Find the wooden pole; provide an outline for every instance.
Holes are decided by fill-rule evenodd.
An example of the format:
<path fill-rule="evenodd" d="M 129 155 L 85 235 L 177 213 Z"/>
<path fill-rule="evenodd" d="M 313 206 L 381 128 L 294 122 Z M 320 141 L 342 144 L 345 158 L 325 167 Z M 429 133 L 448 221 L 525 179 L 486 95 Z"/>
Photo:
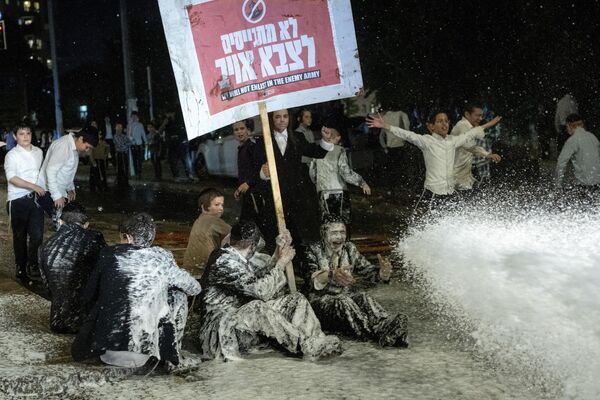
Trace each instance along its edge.
<path fill-rule="evenodd" d="M 279 233 L 286 229 L 286 226 L 277 171 L 273 146 L 271 134 L 271 130 L 265 101 L 258 102 L 263 130 L 263 135 L 267 161 L 269 169 L 273 199 Z M 289 288 L 291 293 L 295 293 L 296 291 L 295 277 L 293 269 L 293 264 L 290 262 L 286 267 L 286 274 Z"/>

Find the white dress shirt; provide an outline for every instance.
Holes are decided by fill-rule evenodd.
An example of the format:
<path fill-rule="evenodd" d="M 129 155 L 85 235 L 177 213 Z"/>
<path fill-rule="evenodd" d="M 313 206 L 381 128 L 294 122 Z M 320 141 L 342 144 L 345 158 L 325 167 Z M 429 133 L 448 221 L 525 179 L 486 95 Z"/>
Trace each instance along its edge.
<path fill-rule="evenodd" d="M 49 148 L 41 169 L 39 175 L 37 184 L 50 192 L 52 199 L 57 200 L 67 196 L 67 192 L 75 189 L 74 178 L 78 167 L 79 157 L 75 144 L 75 139 L 72 134 L 68 134 L 54 141 Z"/>
<path fill-rule="evenodd" d="M 456 149 L 463 146 L 471 140 L 475 138 L 483 138 L 485 134 L 482 127 L 478 127 L 474 128 L 462 135 L 458 136 L 453 136 L 449 135 L 444 138 L 438 134 L 422 135 L 393 126 L 389 130 L 399 137 L 413 144 L 422 150 L 426 167 L 426 177 L 424 187 L 437 195 L 445 195 L 454 193 L 455 189 L 454 169 L 454 165 Z"/>
<path fill-rule="evenodd" d="M 147 143 L 147 139 L 143 124 L 138 121 L 132 121 L 127 128 L 128 137 L 133 145 L 143 145 Z"/>
<path fill-rule="evenodd" d="M 285 155 L 285 151 L 287 147 L 288 134 L 287 129 L 281 132 L 274 131 L 274 138 L 280 151 L 282 155 Z M 327 151 L 333 151 L 335 144 L 327 142 L 325 140 L 321 139 L 319 143 L 322 148 Z M 259 174 L 261 179 L 266 180 L 271 179 L 265 175 L 261 169 Z"/>
<path fill-rule="evenodd" d="M 25 188 L 21 188 L 10 183 L 11 178 L 18 177 L 28 182 L 33 183 L 37 182 L 43 158 L 43 151 L 33 145 L 30 151 L 18 145 L 17 145 L 7 153 L 5 159 L 4 166 L 7 182 L 7 201 L 11 201 L 30 194 L 31 190 Z"/>
<path fill-rule="evenodd" d="M 476 146 L 474 139 L 469 141 L 462 146 L 456 149 L 456 152 L 454 164 L 454 173 L 457 189 L 462 190 L 467 190 L 472 189 L 475 179 L 472 174 L 472 169 L 473 155 L 481 157 L 487 157 L 490 153 L 480 146 Z M 464 116 L 453 128 L 450 134 L 454 136 L 460 136 L 473 129 L 473 126 Z"/>
<path fill-rule="evenodd" d="M 566 168 L 570 159 L 573 166 L 573 171 L 578 184 L 586 186 L 595 185 L 600 185 L 600 143 L 594 135 L 581 127 L 578 127 L 570 138 L 565 143 L 558 158 L 556 169 L 556 181 L 558 186 L 561 186 Z"/>

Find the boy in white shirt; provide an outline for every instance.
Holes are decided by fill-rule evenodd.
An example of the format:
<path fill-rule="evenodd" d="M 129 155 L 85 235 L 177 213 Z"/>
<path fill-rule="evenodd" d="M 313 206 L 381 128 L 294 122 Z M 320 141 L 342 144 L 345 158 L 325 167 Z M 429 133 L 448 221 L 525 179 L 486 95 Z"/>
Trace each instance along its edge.
<path fill-rule="evenodd" d="M 13 246 L 15 257 L 17 279 L 26 284 L 30 284 L 28 269 L 37 272 L 37 252 L 43 238 L 43 210 L 37 205 L 36 196 L 45 196 L 45 189 L 36 184 L 43 157 L 43 152 L 31 144 L 32 136 L 31 128 L 26 125 L 19 125 L 14 129 L 17 145 L 7 153 L 4 165 L 8 188 L 7 201 L 7 208 L 13 233 Z"/>

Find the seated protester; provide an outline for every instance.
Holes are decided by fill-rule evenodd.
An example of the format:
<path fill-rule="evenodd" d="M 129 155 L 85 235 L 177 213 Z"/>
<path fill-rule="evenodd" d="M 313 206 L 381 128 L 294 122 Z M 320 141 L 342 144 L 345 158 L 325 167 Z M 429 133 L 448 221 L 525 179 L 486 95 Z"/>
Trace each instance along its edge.
<path fill-rule="evenodd" d="M 99 253 L 106 245 L 103 235 L 99 232 L 88 229 L 89 221 L 83 207 L 76 203 L 68 203 L 63 209 L 59 222 L 60 226 L 58 231 L 50 237 L 44 246 L 40 249 L 39 260 L 40 273 L 44 284 L 49 292 L 51 304 L 50 326 L 53 331 L 59 333 L 77 333 L 85 315 L 80 300 L 81 291 L 86 285 Z"/>
<path fill-rule="evenodd" d="M 349 225 L 351 221 L 350 199 L 348 191 L 347 184 L 351 184 L 360 187 L 366 195 L 371 195 L 371 190 L 368 184 L 364 181 L 362 177 L 351 169 L 345 149 L 339 145 L 341 138 L 340 133 L 336 130 L 331 128 L 331 142 L 335 145 L 333 150 L 327 153 L 325 157 L 321 159 L 313 159 L 310 165 L 310 178 L 315 183 L 318 194 L 321 219 L 321 224 L 327 215 L 332 214 L 339 216 Z"/>
<path fill-rule="evenodd" d="M 142 367 L 153 357 L 176 366 L 180 360 L 179 352 L 187 317 L 187 296 L 194 296 L 200 293 L 200 285 L 189 273 L 178 267 L 172 254 L 159 247 L 151 247 L 155 234 L 155 224 L 151 216 L 145 213 L 138 213 L 128 219 L 121 228 L 122 244 L 107 247 L 100 252 L 97 264 L 81 296 L 89 308 L 89 313 L 72 346 L 72 356 L 78 362 L 98 355 L 104 363 L 123 367 Z"/>
<path fill-rule="evenodd" d="M 326 336 L 322 331 L 319 322 L 306 298 L 300 293 L 286 295 L 282 293 L 286 286 L 285 265 L 291 261 L 295 254 L 289 233 L 277 237 L 278 248 L 272 258 L 257 253 L 263 242 L 255 222 L 243 221 L 233 227 L 231 233 L 231 244 L 216 251 L 210 257 L 207 269 L 201 281 L 205 289 L 201 298 L 201 310 L 200 345 L 202 358 L 209 359 L 222 357 L 227 360 L 239 359 L 241 354 L 262 343 L 274 342 L 292 354 L 301 354 L 309 358 L 317 358 L 341 352 L 341 345 L 337 336 Z"/>
<path fill-rule="evenodd" d="M 307 249 L 306 259 L 309 269 L 310 292 L 309 299 L 316 314 L 325 330 L 357 337 L 364 340 L 373 339 L 378 341 L 381 346 L 392 346 L 407 347 L 407 317 L 401 314 L 392 316 L 378 303 L 366 293 L 353 290 L 355 282 L 354 275 L 359 274 L 371 280 L 389 281 L 392 268 L 390 262 L 380 257 L 380 267 L 375 267 L 359 253 L 354 244 L 346 240 L 346 226 L 340 219 L 334 216 L 321 227 L 322 241 L 311 245 Z"/>
<path fill-rule="evenodd" d="M 183 267 L 195 277 L 198 279 L 204 270 L 207 261 L 211 253 L 222 246 L 229 234 L 232 227 L 221 219 L 224 209 L 224 196 L 222 192 L 213 188 L 209 188 L 201 191 L 198 201 L 198 205 L 201 213 L 194 223 L 188 240 L 188 244 L 184 254 Z"/>

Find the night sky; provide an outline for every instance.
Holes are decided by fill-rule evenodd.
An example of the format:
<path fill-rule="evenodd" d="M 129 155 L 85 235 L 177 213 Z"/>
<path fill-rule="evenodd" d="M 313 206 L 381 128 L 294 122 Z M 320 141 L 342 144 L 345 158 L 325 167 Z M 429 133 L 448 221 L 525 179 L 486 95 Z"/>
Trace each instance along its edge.
<path fill-rule="evenodd" d="M 389 108 L 405 108 L 411 104 L 448 106 L 466 99 L 480 99 L 492 103 L 502 114 L 520 116 L 541 104 L 549 110 L 566 89 L 572 91 L 591 120 L 597 123 L 597 115 L 600 50 L 596 42 L 600 31 L 600 4 L 599 0 L 574 2 L 476 1 L 380 1 L 352 0 L 365 87 L 378 90 L 380 101 Z M 119 7 L 119 0 L 75 1 L 57 1 L 57 12 L 60 66 L 63 79 L 80 83 L 65 86 L 62 98 L 95 104 L 95 108 L 113 112 L 123 103 Z M 128 4 L 130 29 L 137 95 L 143 106 L 146 87 L 145 66 L 149 64 L 161 79 L 155 87 L 158 106 L 163 107 L 177 99 L 156 1 L 130 0 Z M 101 84 L 89 81 L 96 78 Z"/>

